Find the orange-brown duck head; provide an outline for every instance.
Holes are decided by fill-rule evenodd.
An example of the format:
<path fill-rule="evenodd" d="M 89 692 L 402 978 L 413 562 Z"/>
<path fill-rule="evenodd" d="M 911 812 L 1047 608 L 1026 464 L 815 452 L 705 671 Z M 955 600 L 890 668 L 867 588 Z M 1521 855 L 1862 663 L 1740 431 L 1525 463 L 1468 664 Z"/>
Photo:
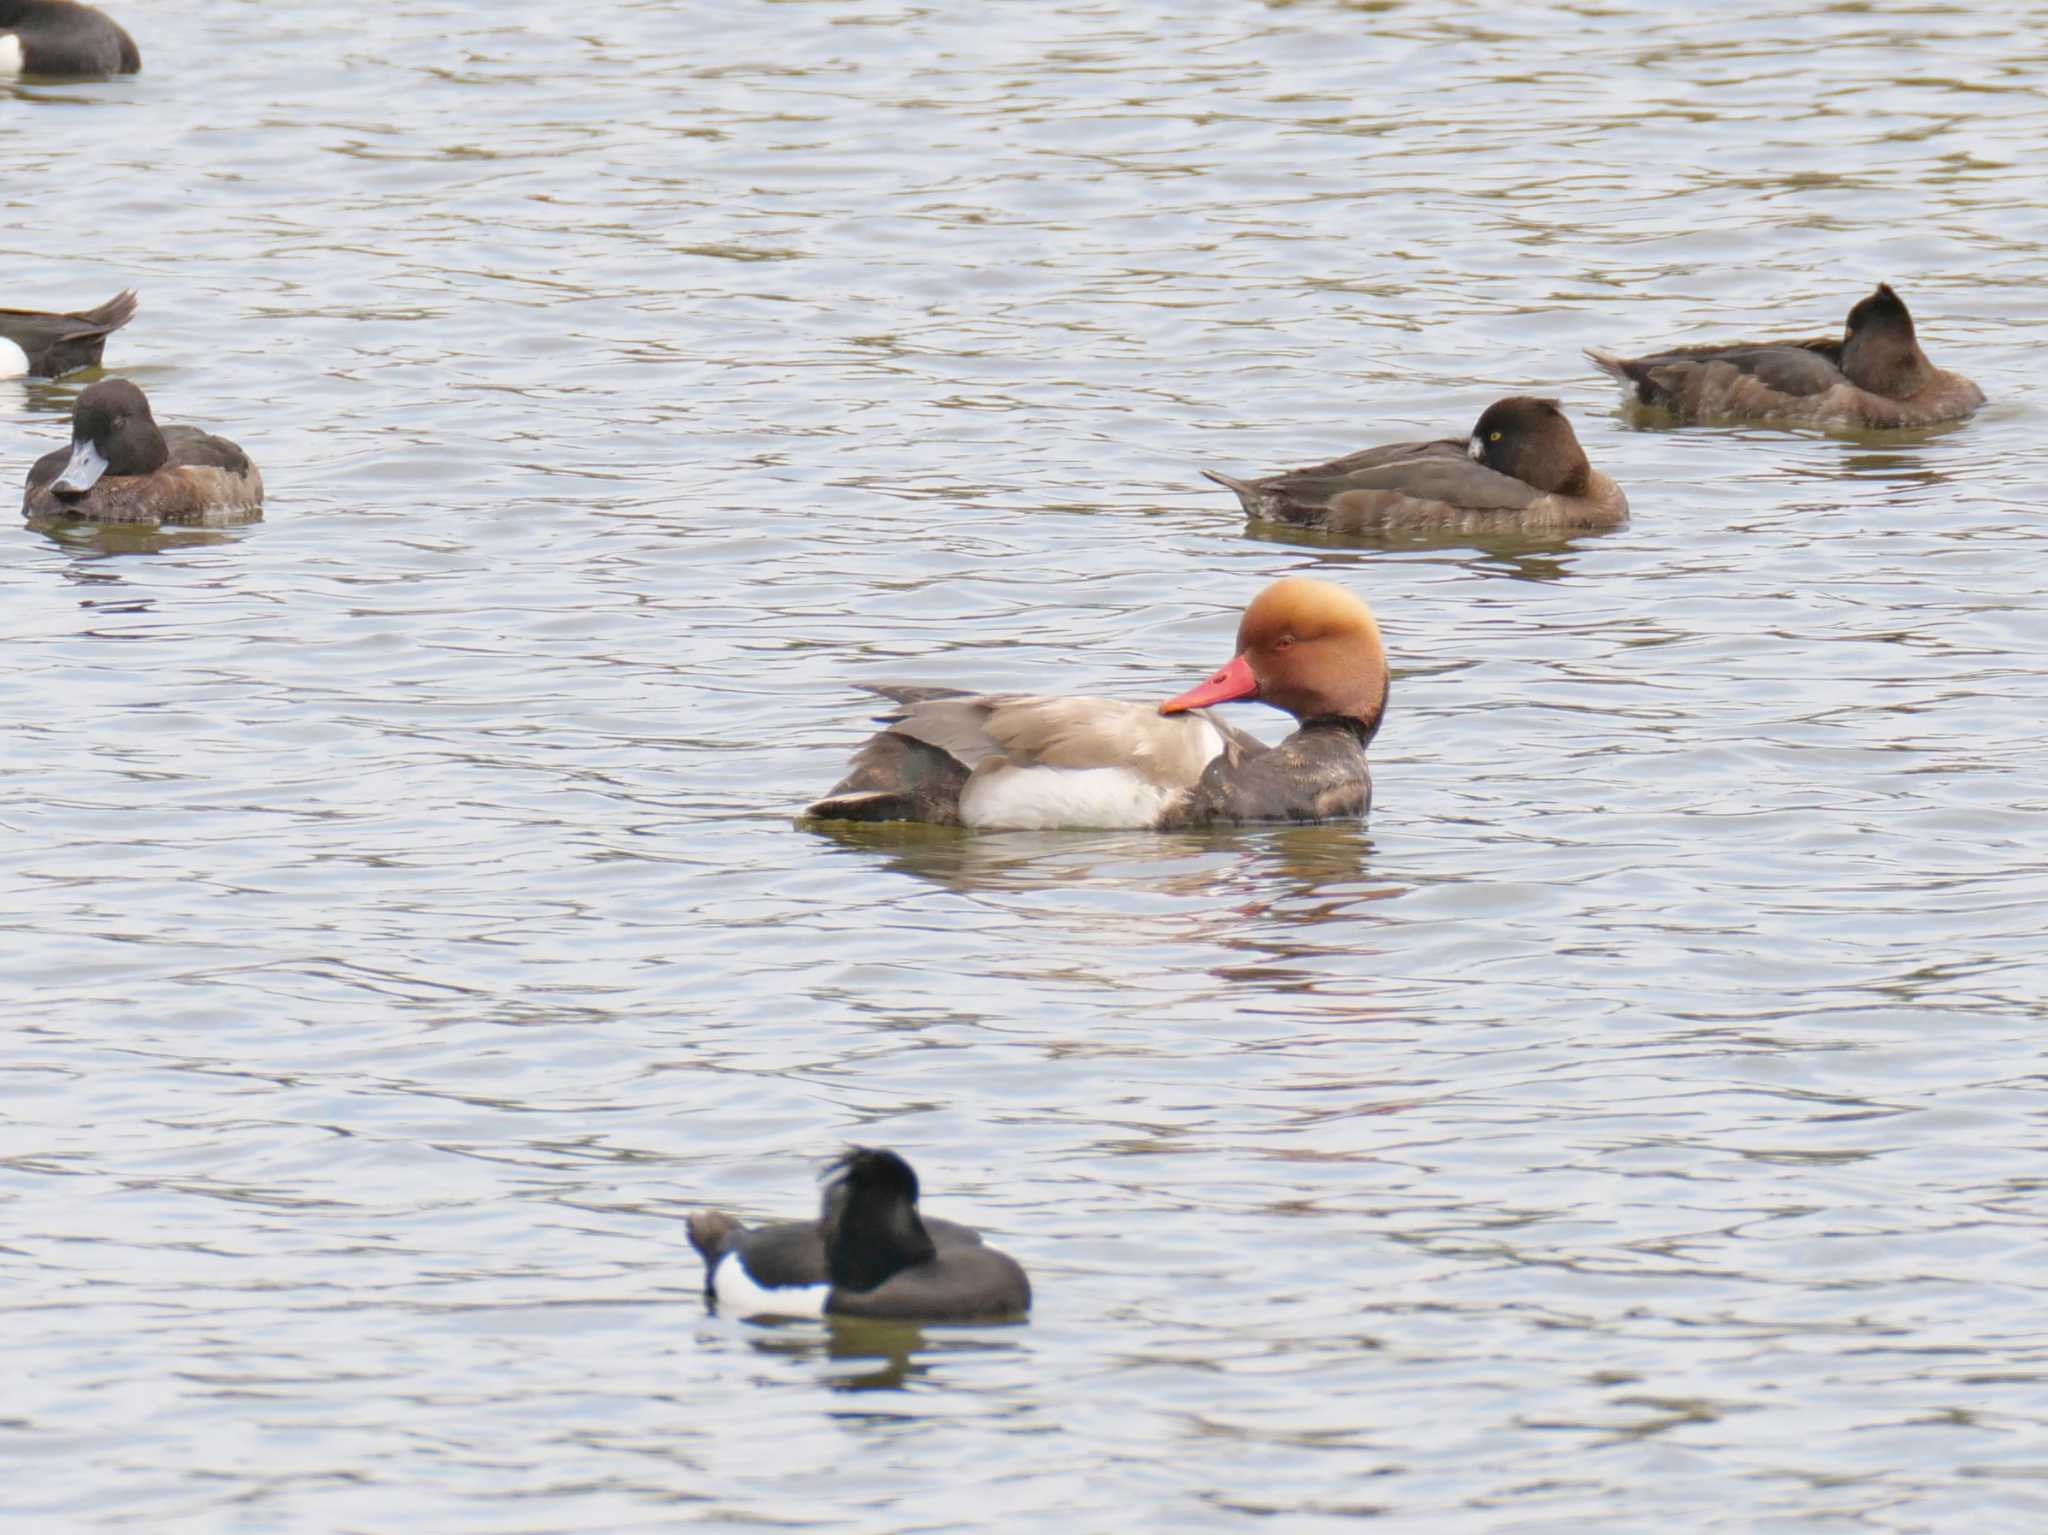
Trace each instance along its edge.
<path fill-rule="evenodd" d="M 1369 737 L 1377 727 L 1387 698 L 1388 668 L 1378 625 L 1366 603 L 1341 586 L 1309 577 L 1288 577 L 1269 586 L 1248 606 L 1239 625 L 1236 656 L 1205 682 L 1157 706 L 1165 715 L 1238 699 L 1257 699 L 1303 720 L 1338 718 L 1357 722 Z"/>

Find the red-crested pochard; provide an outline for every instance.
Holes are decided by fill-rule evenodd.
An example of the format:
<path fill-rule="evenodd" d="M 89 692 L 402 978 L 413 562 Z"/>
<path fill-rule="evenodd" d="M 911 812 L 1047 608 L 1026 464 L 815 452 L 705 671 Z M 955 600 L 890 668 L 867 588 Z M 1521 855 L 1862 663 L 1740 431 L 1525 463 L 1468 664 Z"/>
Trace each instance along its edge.
<path fill-rule="evenodd" d="M 829 1316 L 936 1322 L 986 1321 L 1020 1316 L 1030 1308 L 1031 1290 L 1025 1271 L 1011 1257 L 983 1244 L 978 1233 L 962 1226 L 920 1216 L 918 1178 L 907 1162 L 893 1151 L 852 1147 L 830 1170 L 819 1219 L 749 1228 L 721 1211 L 691 1216 L 688 1236 L 706 1263 L 705 1291 L 718 1308 L 732 1315 Z"/>
<path fill-rule="evenodd" d="M 1235 491 L 1249 517 L 1354 534 L 1481 534 L 1503 532 L 1540 534 L 1605 531 L 1626 521 L 1628 500 L 1613 479 L 1592 468 L 1569 422 L 1556 401 L 1518 395 L 1489 405 L 1466 438 L 1391 444 L 1365 450 L 1322 464 L 1249 481 L 1206 469 L 1203 475 Z"/>
<path fill-rule="evenodd" d="M 1585 354 L 1602 370 L 1630 388 L 1635 403 L 1667 409 L 1683 420 L 1730 418 L 1800 425 L 1885 429 L 1921 426 L 1968 417 L 1986 402 L 1982 389 L 1965 377 L 1935 368 L 1919 346 L 1909 309 L 1889 285 L 1882 284 L 1850 309 L 1843 337 L 1683 346 L 1631 359 L 1591 348 Z"/>
<path fill-rule="evenodd" d="M 1382 721 L 1389 673 L 1377 623 L 1363 600 L 1331 582 L 1292 576 L 1267 587 L 1243 613 L 1233 659 L 1205 682 L 1155 707 L 1103 698 L 972 694 L 921 688 L 877 688 L 903 706 L 856 754 L 843 781 L 803 813 L 811 819 L 906 820 L 989 829 L 1118 828 L 1178 829 L 1220 823 L 1327 820 L 1363 816 L 1371 803 L 1366 748 Z M 1210 715 L 1206 706 L 1239 699 L 1261 701 L 1296 717 L 1299 729 L 1272 747 Z"/>

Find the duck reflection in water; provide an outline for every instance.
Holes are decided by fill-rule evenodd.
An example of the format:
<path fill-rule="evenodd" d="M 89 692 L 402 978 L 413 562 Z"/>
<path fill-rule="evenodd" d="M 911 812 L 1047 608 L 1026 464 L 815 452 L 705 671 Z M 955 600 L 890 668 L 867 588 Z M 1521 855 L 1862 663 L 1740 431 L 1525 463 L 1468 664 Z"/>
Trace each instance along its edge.
<path fill-rule="evenodd" d="M 747 1342 L 760 1355 L 795 1361 L 820 1358 L 832 1364 L 856 1367 L 830 1371 L 823 1382 L 833 1391 L 848 1394 L 894 1392 L 939 1375 L 949 1357 L 1023 1352 L 1023 1346 L 1013 1337 L 995 1337 L 982 1333 L 929 1333 L 919 1324 L 830 1317 L 830 1326 L 821 1336 L 815 1329 L 789 1325 L 753 1330 Z"/>

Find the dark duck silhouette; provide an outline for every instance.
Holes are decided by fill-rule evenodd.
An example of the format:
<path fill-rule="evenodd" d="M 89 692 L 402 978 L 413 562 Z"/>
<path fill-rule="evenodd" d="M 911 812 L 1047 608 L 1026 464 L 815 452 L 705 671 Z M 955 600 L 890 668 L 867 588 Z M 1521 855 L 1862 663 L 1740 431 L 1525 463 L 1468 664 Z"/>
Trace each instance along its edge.
<path fill-rule="evenodd" d="M 142 67 L 138 48 L 127 32 L 101 11 L 73 0 L 0 0 L 0 78 L 22 75 L 65 77 L 88 77 L 135 73 Z"/>
<path fill-rule="evenodd" d="M 853 1146 L 831 1166 L 818 1220 L 781 1222 L 749 1228 L 725 1212 L 703 1212 L 689 1218 L 689 1239 L 705 1261 L 705 1292 L 719 1309 L 737 1315 L 821 1316 L 932 1322 L 990 1321 L 1022 1316 L 1032 1304 L 1029 1280 L 1015 1260 L 983 1243 L 979 1233 L 955 1223 L 920 1216 L 918 1175 L 893 1151 Z"/>

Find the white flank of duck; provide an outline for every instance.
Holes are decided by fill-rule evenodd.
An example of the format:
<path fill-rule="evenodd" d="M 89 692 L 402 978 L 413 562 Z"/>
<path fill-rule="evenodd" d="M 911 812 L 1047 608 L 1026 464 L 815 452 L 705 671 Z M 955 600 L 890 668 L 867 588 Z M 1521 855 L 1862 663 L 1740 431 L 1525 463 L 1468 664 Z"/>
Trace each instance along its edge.
<path fill-rule="evenodd" d="M 740 1255 L 734 1252 L 723 1257 L 713 1269 L 711 1291 L 721 1312 L 737 1318 L 772 1316 L 814 1319 L 823 1317 L 831 1285 L 823 1284 L 764 1287 L 755 1282 Z"/>

